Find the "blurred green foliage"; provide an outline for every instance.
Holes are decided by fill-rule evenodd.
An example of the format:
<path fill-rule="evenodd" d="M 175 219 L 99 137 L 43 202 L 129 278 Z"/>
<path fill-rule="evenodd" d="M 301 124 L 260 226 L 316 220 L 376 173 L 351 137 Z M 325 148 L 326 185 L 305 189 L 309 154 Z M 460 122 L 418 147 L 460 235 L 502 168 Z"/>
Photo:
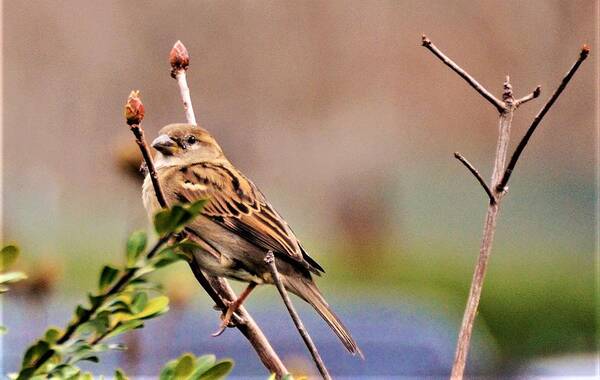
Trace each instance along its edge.
<path fill-rule="evenodd" d="M 19 248 L 13 245 L 6 245 L 0 252 L 0 273 L 0 293 L 3 293 L 9 290 L 8 284 L 14 283 L 27 278 L 27 276 L 22 272 L 17 271 L 9 272 L 5 272 L 16 260 L 19 254 Z"/>
<path fill-rule="evenodd" d="M 27 278 L 27 276 L 22 272 L 15 271 L 11 272 L 5 272 L 16 260 L 19 254 L 19 248 L 13 245 L 6 245 L 0 252 L 0 294 L 9 291 L 8 284 L 14 283 Z M 0 326 L 0 335 L 6 333 L 6 329 L 4 326 Z"/>

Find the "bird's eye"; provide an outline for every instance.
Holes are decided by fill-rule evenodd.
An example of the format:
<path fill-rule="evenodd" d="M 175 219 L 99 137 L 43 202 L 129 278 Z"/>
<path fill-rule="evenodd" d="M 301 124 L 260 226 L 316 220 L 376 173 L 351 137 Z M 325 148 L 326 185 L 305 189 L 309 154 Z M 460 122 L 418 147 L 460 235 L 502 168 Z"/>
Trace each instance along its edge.
<path fill-rule="evenodd" d="M 187 143 L 191 145 L 195 143 L 197 142 L 195 141 L 197 141 L 195 136 L 191 135 L 187 137 Z"/>

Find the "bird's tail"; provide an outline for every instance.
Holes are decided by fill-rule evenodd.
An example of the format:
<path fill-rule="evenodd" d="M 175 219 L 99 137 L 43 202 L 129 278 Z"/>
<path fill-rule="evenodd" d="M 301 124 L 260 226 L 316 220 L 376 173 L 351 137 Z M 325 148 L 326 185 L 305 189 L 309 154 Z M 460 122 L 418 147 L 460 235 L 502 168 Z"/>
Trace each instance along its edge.
<path fill-rule="evenodd" d="M 286 288 L 310 304 L 328 324 L 339 338 L 347 350 L 354 355 L 358 354 L 364 360 L 364 356 L 351 334 L 332 310 L 323 297 L 316 285 L 312 280 L 303 278 L 293 278 L 285 277 L 285 281 Z"/>

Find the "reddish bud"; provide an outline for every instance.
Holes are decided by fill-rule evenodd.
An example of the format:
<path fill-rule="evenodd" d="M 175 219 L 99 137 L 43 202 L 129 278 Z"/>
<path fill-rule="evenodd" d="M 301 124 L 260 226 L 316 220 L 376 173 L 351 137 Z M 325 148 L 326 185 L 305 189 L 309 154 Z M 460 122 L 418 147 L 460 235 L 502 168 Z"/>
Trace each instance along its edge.
<path fill-rule="evenodd" d="M 170 53 L 169 57 L 169 61 L 172 68 L 171 75 L 175 78 L 177 71 L 183 70 L 187 70 L 189 63 L 190 59 L 189 58 L 189 54 L 187 48 L 183 45 L 181 41 L 178 40 L 174 45 Z"/>
<path fill-rule="evenodd" d="M 140 124 L 144 117 L 144 112 L 145 112 L 143 104 L 139 96 L 139 89 L 131 92 L 128 98 L 124 108 L 124 115 L 126 119 L 128 125 Z"/>
<path fill-rule="evenodd" d="M 586 44 L 585 43 L 582 47 L 581 52 L 580 54 L 583 59 L 587 58 L 590 52 L 590 47 Z"/>

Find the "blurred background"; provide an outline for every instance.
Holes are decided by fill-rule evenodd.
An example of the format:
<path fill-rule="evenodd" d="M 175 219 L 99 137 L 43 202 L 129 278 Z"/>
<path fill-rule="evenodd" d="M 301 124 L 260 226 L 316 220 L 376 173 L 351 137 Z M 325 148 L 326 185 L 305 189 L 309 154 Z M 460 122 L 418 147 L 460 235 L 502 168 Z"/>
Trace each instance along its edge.
<path fill-rule="evenodd" d="M 596 1 L 230 1 L 149 2 L 116 0 L 101 2 L 3 2 L 3 240 L 21 245 L 20 266 L 31 278 L 3 297 L 3 324 L 7 326 L 0 367 L 3 373 L 17 370 L 23 351 L 50 324 L 64 326 L 75 306 L 95 284 L 102 263 L 121 262 L 128 233 L 149 227 L 141 201 L 135 144 L 123 120 L 122 107 L 131 89 L 140 89 L 146 109 L 145 128 L 150 140 L 164 124 L 185 121 L 175 82 L 169 77 L 168 52 L 180 38 L 192 54 L 188 78 L 198 122 L 214 134 L 231 160 L 262 189 L 328 274 L 318 281 L 327 298 L 353 332 L 365 354 L 366 361 L 351 358 L 313 311 L 296 303 L 334 377 L 418 377 L 447 375 L 479 245 L 486 206 L 485 193 L 451 154 L 459 150 L 489 179 L 497 134 L 497 112 L 420 44 L 422 33 L 499 97 L 504 76 L 509 73 L 517 98 L 542 85 L 542 98 L 520 108 L 513 122 L 513 147 L 575 59 L 583 42 L 589 44 L 593 52 L 536 133 L 520 161 L 503 206 L 478 318 L 467 373 L 473 375 L 593 375 L 595 368 L 595 261 L 597 221 L 598 5 Z M 162 364 L 186 351 L 232 357 L 236 362 L 234 377 L 267 377 L 250 346 L 232 329 L 219 338 L 209 337 L 218 325 L 218 314 L 185 265 L 179 264 L 157 276 L 171 298 L 171 312 L 124 339 L 130 351 L 110 355 L 89 368 L 97 374 L 110 374 L 117 365 L 136 375 L 155 375 Z M 309 357 L 274 288 L 259 288 L 247 305 L 290 369 L 314 374 Z"/>

